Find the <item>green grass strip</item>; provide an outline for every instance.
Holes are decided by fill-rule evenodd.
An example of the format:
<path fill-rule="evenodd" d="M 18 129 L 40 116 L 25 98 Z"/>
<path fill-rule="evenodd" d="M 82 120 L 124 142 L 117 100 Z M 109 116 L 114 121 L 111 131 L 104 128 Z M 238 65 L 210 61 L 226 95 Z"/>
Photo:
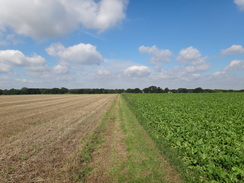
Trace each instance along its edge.
<path fill-rule="evenodd" d="M 158 149 L 147 133 L 144 129 L 138 122 L 133 113 L 131 112 L 123 98 L 121 96 L 120 102 L 119 111 L 122 128 L 125 135 L 124 141 L 126 145 L 127 157 L 128 159 L 112 171 L 114 177 L 114 181 L 117 182 L 139 183 L 141 182 L 145 183 L 150 182 L 166 182 L 164 176 L 165 168 L 162 162 L 164 161 Z M 180 179 L 176 182 L 182 182 L 182 179 Z"/>

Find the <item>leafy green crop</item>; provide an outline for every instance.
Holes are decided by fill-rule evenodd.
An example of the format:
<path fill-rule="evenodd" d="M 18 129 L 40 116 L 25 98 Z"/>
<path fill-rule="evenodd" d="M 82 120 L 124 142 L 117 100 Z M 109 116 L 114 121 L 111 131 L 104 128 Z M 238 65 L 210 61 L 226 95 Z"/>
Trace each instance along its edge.
<path fill-rule="evenodd" d="M 219 93 L 217 94 L 127 94 L 123 95 L 127 102 L 138 116 L 143 119 L 142 122 L 144 126 L 149 132 L 156 142 L 159 143 L 166 141 L 171 147 L 179 152 L 180 158 L 189 169 L 200 174 L 200 179 L 215 182 L 241 182 L 244 178 L 244 93 Z"/>

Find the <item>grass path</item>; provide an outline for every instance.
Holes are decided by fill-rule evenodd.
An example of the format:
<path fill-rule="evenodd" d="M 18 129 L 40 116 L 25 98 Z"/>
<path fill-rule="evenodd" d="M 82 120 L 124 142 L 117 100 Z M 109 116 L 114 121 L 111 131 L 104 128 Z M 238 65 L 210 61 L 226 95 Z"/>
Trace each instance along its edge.
<path fill-rule="evenodd" d="M 89 140 L 93 143 L 91 150 L 87 152 L 91 157 L 86 167 L 89 171 L 85 172 L 84 179 L 80 179 L 80 182 L 122 182 L 144 183 L 149 182 L 166 182 L 171 183 L 178 182 L 176 183 L 184 182 L 175 170 L 160 153 L 158 149 L 145 130 L 138 122 L 134 115 L 129 109 L 121 96 L 118 97 L 109 110 L 95 133 L 96 135 L 91 136 Z"/>

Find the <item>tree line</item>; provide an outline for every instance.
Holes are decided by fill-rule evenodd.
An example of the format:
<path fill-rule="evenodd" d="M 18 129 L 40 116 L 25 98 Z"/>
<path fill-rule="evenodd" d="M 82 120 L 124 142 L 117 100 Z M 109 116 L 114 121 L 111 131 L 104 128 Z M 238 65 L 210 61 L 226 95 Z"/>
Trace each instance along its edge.
<path fill-rule="evenodd" d="M 209 89 L 203 89 L 200 87 L 193 89 L 182 88 L 174 89 L 168 89 L 167 87 L 164 89 L 161 88 L 156 86 L 152 86 L 142 89 L 137 88 L 119 89 L 111 89 L 97 88 L 91 89 L 87 88 L 81 89 L 70 89 L 62 87 L 63 88 L 53 88 L 49 89 L 45 88 L 28 88 L 24 87 L 20 89 L 13 89 L 15 88 L 10 89 L 6 89 L 4 90 L 0 89 L 0 95 L 18 95 L 39 94 L 111 94 L 116 93 L 114 94 L 127 93 L 207 93 L 228 92 L 244 92 L 244 89 L 240 90 L 235 90 Z"/>

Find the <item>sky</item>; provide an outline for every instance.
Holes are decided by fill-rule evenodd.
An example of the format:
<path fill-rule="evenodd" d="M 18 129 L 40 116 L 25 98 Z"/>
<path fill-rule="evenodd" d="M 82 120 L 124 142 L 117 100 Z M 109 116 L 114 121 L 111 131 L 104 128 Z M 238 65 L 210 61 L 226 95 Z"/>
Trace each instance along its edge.
<path fill-rule="evenodd" d="M 153 85 L 163 88 L 175 89 L 180 88 L 194 88 L 201 87 L 205 89 L 244 89 L 244 0 L 17 0 L 0 0 L 0 89 L 6 89 L 27 87 L 32 88 L 44 88 L 65 87 L 70 89 L 77 88 L 105 88 L 110 89 L 145 88 Z"/>

